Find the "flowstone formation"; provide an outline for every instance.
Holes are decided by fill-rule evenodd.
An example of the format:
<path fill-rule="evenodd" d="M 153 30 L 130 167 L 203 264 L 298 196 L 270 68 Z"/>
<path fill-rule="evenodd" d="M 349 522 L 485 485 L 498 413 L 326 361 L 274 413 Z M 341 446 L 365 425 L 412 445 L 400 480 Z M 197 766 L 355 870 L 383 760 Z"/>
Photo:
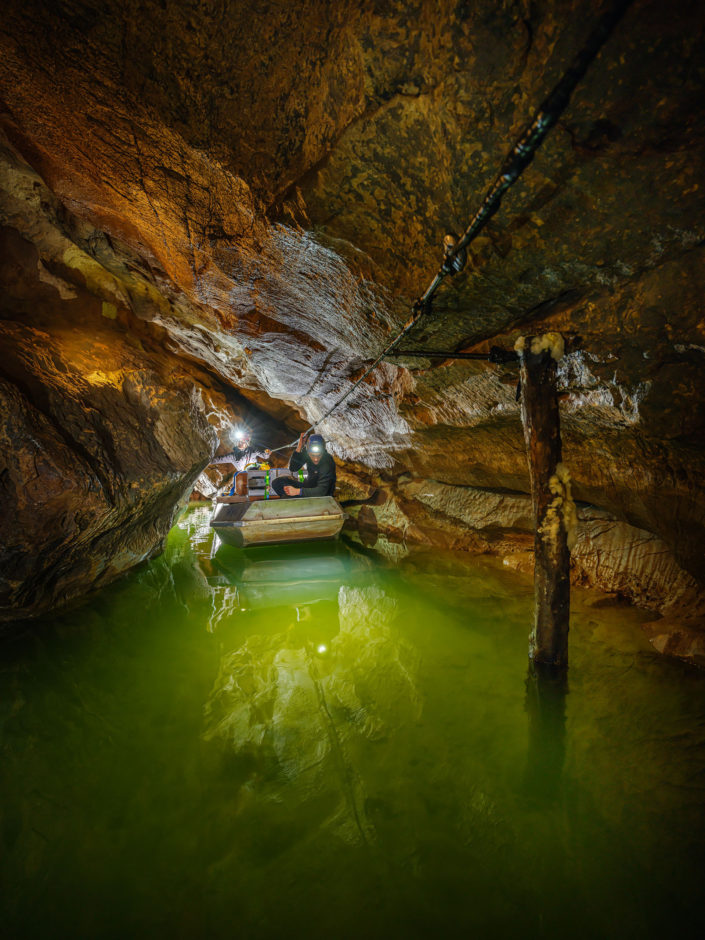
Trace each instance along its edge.
<path fill-rule="evenodd" d="M 3 440 L 7 518 L 1 543 L 14 572 L 4 591 L 5 616 L 31 612 L 79 593 L 157 548 L 174 510 L 224 439 L 228 395 L 244 396 L 283 436 L 319 419 L 392 337 L 439 265 L 443 235 L 464 229 L 513 142 L 584 40 L 601 11 L 583 0 L 566 3 L 304 3 L 262 8 L 245 3 L 8 2 L 0 26 L 0 125 L 4 134 L 0 215 L 4 253 L 1 374 L 8 399 Z M 472 248 L 467 269 L 439 292 L 434 309 L 405 341 L 406 348 L 483 351 L 495 344 L 511 348 L 519 334 L 561 332 L 567 344 L 561 363 L 563 450 L 579 512 L 574 575 L 662 612 L 657 645 L 694 658 L 698 653 L 705 577 L 703 244 L 704 60 L 705 11 L 696 3 L 634 0 L 534 161 Z M 341 464 L 349 512 L 372 537 L 398 547 L 407 539 L 500 553 L 523 565 L 530 542 L 528 475 L 512 366 L 402 358 L 386 361 L 321 428 Z M 106 357 L 113 389 L 138 384 L 105 407 L 90 379 Z M 35 494 L 51 488 L 64 511 L 40 527 Z M 72 574 L 64 585 L 35 592 L 68 557 Z M 79 411 L 104 428 L 87 445 L 76 425 Z M 138 466 L 146 448 L 145 471 L 124 469 L 123 447 Z M 111 532 L 101 543 L 83 532 Z M 45 459 L 31 461 L 33 440 Z"/>

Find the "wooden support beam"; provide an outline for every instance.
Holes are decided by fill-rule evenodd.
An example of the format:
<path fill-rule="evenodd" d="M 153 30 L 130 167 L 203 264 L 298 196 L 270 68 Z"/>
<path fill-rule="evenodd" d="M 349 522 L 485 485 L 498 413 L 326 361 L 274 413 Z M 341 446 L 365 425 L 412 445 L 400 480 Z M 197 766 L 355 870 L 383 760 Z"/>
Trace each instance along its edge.
<path fill-rule="evenodd" d="M 529 466 L 535 527 L 535 554 L 534 585 L 535 599 L 534 626 L 530 637 L 529 654 L 532 661 L 559 670 L 567 670 L 570 602 L 569 570 L 570 566 L 569 529 L 571 536 L 575 517 L 575 509 L 571 498 L 569 477 L 563 466 L 556 378 L 556 365 L 563 353 L 563 342 L 559 334 L 548 334 L 542 337 L 526 337 L 520 344 L 521 412 Z"/>

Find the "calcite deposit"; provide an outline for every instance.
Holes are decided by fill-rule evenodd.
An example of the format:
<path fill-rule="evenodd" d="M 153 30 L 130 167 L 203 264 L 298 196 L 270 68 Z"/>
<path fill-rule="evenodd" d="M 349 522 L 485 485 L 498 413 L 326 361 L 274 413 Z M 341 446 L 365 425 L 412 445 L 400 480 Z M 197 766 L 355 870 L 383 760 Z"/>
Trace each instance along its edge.
<path fill-rule="evenodd" d="M 237 418 L 246 413 L 270 442 L 281 443 L 322 417 L 402 325 L 441 262 L 443 234 L 463 231 L 524 125 L 583 42 L 603 7 L 585 2 L 316 2 L 261 5 L 224 0 L 206 4 L 126 0 L 6 0 L 0 20 L 0 312 L 2 411 L 0 468 L 5 510 L 0 527 L 2 619 L 31 615 L 86 592 L 157 550 L 172 518 Z M 567 352 L 559 364 L 563 455 L 579 510 L 574 577 L 628 597 L 664 615 L 658 647 L 668 652 L 673 630 L 700 630 L 705 580 L 705 375 L 703 157 L 705 150 L 705 11 L 699 3 L 634 0 L 612 34 L 541 150 L 473 246 L 466 270 L 440 289 L 432 311 L 404 341 L 404 347 L 475 351 L 512 346 L 520 334 L 561 333 Z M 349 514 L 394 547 L 416 539 L 521 559 L 531 545 L 527 468 L 513 366 L 400 357 L 384 362 L 340 410 L 319 424 L 340 464 Z"/>

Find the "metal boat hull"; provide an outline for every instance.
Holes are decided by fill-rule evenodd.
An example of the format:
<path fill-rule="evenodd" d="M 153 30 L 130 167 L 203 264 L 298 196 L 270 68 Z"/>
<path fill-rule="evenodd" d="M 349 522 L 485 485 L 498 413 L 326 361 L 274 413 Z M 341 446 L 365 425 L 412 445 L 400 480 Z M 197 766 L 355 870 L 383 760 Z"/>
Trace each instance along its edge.
<path fill-rule="evenodd" d="M 224 543 L 241 547 L 336 538 L 342 527 L 344 519 L 343 510 L 331 496 L 251 501 L 246 498 L 230 497 L 219 498 L 216 502 L 216 508 L 210 524 Z"/>

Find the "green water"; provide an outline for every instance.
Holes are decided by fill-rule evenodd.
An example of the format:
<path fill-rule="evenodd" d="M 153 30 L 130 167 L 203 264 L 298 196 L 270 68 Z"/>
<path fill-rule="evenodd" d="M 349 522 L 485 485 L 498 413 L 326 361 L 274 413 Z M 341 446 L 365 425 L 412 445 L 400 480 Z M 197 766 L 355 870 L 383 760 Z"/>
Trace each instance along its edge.
<path fill-rule="evenodd" d="M 204 508 L 196 508 L 172 531 L 165 555 L 62 616 L 49 619 L 1 651 L 0 934 L 10 937 L 329 937 L 701 937 L 704 924 L 699 897 L 705 853 L 705 676 L 655 655 L 640 631 L 640 614 L 593 593 L 575 591 L 568 695 L 527 679 L 527 640 L 533 596 L 530 580 L 491 561 L 435 552 L 400 554 L 394 565 L 341 545 L 215 551 Z"/>

